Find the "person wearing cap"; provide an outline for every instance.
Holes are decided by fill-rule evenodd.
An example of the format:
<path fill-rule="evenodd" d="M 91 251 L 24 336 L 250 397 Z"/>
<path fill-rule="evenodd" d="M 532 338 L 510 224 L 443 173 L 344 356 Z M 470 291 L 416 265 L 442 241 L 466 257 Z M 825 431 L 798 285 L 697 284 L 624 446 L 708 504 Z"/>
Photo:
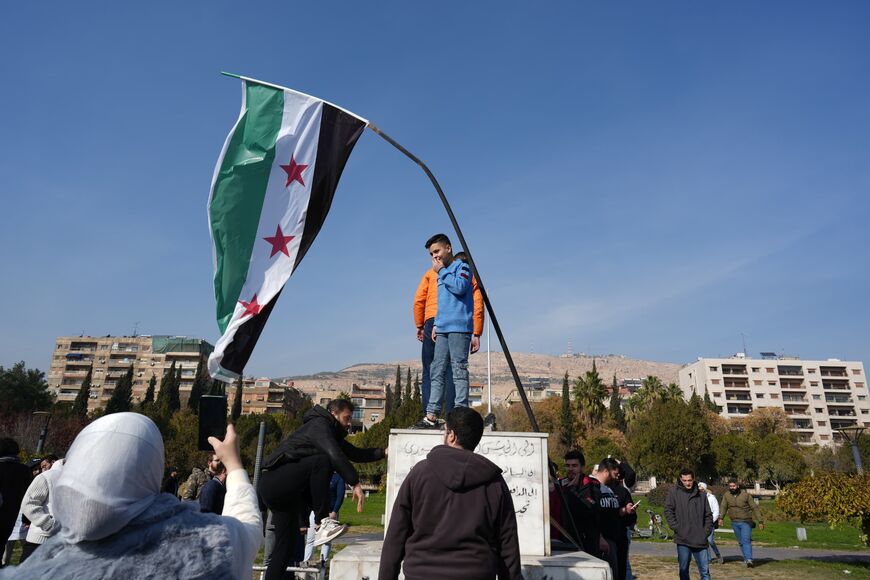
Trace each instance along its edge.
<path fill-rule="evenodd" d="M 708 490 L 708 485 L 704 482 L 699 482 L 698 487 L 700 492 L 706 493 L 708 502 L 713 516 L 714 528 L 708 539 L 709 548 L 715 553 L 715 560 L 720 564 L 724 564 L 724 560 L 715 542 L 715 528 L 717 527 L 720 515 L 719 503 L 714 494 Z M 711 556 L 710 560 L 712 563 L 713 559 Z"/>

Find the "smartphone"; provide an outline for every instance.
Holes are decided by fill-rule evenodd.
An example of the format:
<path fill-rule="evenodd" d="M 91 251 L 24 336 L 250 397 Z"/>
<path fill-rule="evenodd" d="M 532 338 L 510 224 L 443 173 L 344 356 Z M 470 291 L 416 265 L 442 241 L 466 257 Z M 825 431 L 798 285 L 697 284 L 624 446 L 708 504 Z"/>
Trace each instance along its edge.
<path fill-rule="evenodd" d="M 643 500 L 641 499 L 643 498 L 639 499 L 634 503 L 634 508 L 636 509 L 641 503 Z"/>
<path fill-rule="evenodd" d="M 204 395 L 200 398 L 199 410 L 198 449 L 204 451 L 210 451 L 214 448 L 208 443 L 208 438 L 212 436 L 222 440 L 226 433 L 227 417 L 227 396 Z"/>

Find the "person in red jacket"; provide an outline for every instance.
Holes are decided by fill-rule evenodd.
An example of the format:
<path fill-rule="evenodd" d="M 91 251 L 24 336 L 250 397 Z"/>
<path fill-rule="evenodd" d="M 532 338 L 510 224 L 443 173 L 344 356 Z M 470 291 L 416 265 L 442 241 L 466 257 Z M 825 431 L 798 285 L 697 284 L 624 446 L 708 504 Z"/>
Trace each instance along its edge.
<path fill-rule="evenodd" d="M 397 580 L 404 561 L 404 575 L 407 580 L 486 580 L 522 580 L 515 509 L 500 467 L 473 451 L 483 435 L 483 418 L 475 411 L 465 407 L 455 407 L 447 416 L 443 445 L 435 446 L 423 461 L 414 466 L 402 484 L 392 510 L 381 557 L 378 578 L 382 580 Z"/>

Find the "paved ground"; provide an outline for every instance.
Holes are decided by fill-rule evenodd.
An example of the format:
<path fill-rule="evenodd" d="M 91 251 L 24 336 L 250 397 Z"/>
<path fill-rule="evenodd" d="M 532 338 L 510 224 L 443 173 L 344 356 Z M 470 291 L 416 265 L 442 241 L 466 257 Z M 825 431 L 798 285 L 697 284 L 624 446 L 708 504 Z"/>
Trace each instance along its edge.
<path fill-rule="evenodd" d="M 804 559 L 837 562 L 860 563 L 870 563 L 870 551 L 843 551 L 797 548 L 783 548 L 763 547 L 755 545 L 753 549 L 753 559 L 759 563 L 774 560 L 787 560 Z M 630 553 L 639 555 L 661 557 L 676 557 L 676 549 L 673 543 L 665 543 L 634 541 L 631 545 Z M 383 539 L 383 533 L 372 533 L 354 534 L 351 530 L 340 542 L 349 544 L 364 541 L 378 541 Z M 727 562 L 733 562 L 743 561 L 738 545 L 719 545 L 720 551 Z"/>

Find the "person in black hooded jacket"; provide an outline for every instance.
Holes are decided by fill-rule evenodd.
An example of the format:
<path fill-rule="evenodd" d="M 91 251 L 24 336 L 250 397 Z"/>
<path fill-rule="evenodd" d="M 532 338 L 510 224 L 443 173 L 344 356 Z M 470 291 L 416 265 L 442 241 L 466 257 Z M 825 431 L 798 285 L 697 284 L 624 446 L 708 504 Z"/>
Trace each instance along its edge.
<path fill-rule="evenodd" d="M 478 580 L 522 580 L 516 518 L 511 495 L 503 478 L 501 468 L 474 451 L 483 434 L 483 419 L 475 410 L 458 406 L 447 415 L 444 445 L 435 446 L 424 460 L 415 465 L 401 485 L 391 513 L 380 562 L 378 580 L 397 580 L 404 560 L 404 575 L 407 580 Z"/>
<path fill-rule="evenodd" d="M 354 406 L 349 400 L 336 399 L 329 402 L 326 409 L 317 405 L 304 414 L 302 426 L 285 439 L 265 461 L 258 488 L 260 499 L 272 512 L 272 521 L 275 528 L 275 542 L 265 580 L 281 579 L 291 559 L 300 528 L 308 527 L 309 513 L 314 510 L 316 527 L 315 546 L 330 542 L 345 532 L 347 527 L 328 517 L 332 507 L 329 485 L 333 472 L 337 472 L 353 488 L 352 497 L 357 500 L 357 512 L 362 510 L 364 496 L 356 470 L 351 462 L 365 463 L 384 459 L 387 449 L 375 448 L 358 448 L 345 441 L 351 423 Z"/>

